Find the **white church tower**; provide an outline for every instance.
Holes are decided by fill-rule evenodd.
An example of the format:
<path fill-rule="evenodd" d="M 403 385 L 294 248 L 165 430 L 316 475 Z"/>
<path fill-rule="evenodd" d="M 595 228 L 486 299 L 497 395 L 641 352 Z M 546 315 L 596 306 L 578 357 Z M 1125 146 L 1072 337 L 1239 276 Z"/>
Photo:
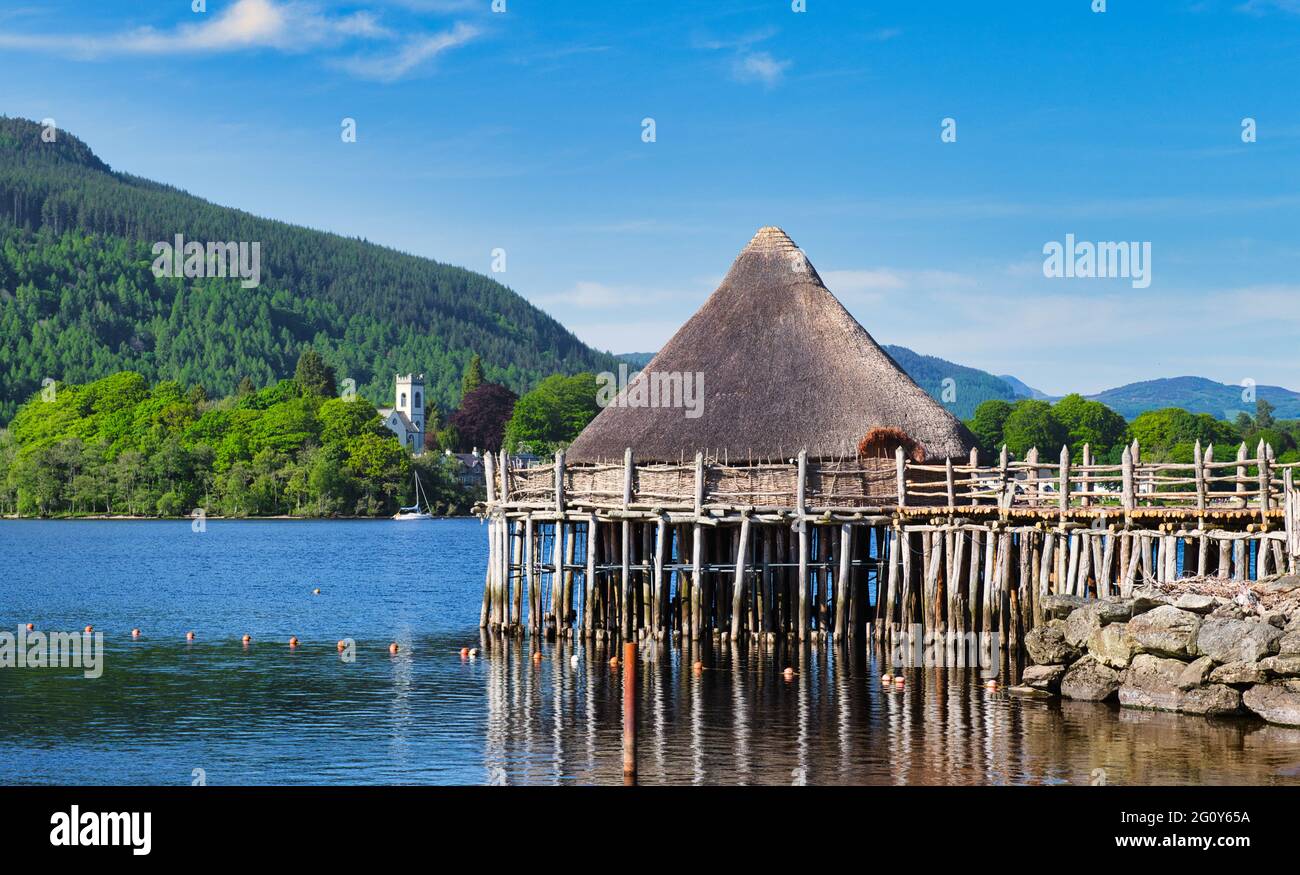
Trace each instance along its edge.
<path fill-rule="evenodd" d="M 397 374 L 395 378 L 395 394 L 396 406 L 392 408 L 383 408 L 378 411 L 386 426 L 396 434 L 400 442 L 416 455 L 421 455 L 424 451 L 425 409 L 423 374 Z"/>

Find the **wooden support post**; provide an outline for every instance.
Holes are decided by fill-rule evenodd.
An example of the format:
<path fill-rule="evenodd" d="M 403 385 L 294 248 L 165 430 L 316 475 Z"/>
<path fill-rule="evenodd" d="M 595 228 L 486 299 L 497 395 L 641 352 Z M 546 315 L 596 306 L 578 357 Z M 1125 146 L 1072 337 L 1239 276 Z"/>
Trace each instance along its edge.
<path fill-rule="evenodd" d="M 750 525 L 750 518 L 748 514 L 742 516 L 736 550 L 734 583 L 732 595 L 731 612 L 731 637 L 734 643 L 739 641 L 743 615 L 743 599 L 745 591 L 745 581 L 746 563 L 749 543 Z"/>
<path fill-rule="evenodd" d="M 972 447 L 969 454 L 969 460 L 968 464 L 971 469 L 970 479 L 972 480 L 972 484 L 967 487 L 968 491 L 973 493 L 978 487 L 976 471 L 979 463 L 979 452 L 977 447 Z M 970 503 L 973 505 L 979 505 L 979 500 L 971 496 Z"/>
<path fill-rule="evenodd" d="M 1031 508 L 1038 508 L 1040 503 L 1039 471 L 1037 467 L 1030 467 L 1027 473 L 1027 492 L 1030 497 L 1028 503 Z M 1036 446 L 1031 448 L 1026 455 L 1026 461 L 1032 466 L 1036 466 L 1039 462 L 1039 451 Z"/>
<path fill-rule="evenodd" d="M 595 581 L 596 554 L 598 542 L 598 520 L 595 514 L 591 514 L 588 519 L 587 528 L 586 559 L 586 569 L 584 583 L 585 592 L 584 607 L 584 632 L 588 637 L 594 632 L 595 624 L 596 580 Z"/>
<path fill-rule="evenodd" d="M 621 571 L 620 588 L 622 595 L 622 616 L 620 624 L 625 641 L 631 639 L 634 631 L 635 599 L 630 570 L 631 536 L 631 521 L 625 517 L 622 522 Z M 633 490 L 633 456 L 631 448 L 625 448 L 622 502 L 623 511 L 627 511 L 631 502 Z"/>
<path fill-rule="evenodd" d="M 950 509 L 956 506 L 956 497 L 954 471 L 953 461 L 951 457 L 945 457 L 945 464 L 947 503 Z"/>
<path fill-rule="evenodd" d="M 704 629 L 701 616 L 703 583 L 702 556 L 704 535 L 702 525 L 697 521 L 692 528 L 692 568 L 691 607 L 691 638 L 698 641 Z"/>
<path fill-rule="evenodd" d="M 662 631 L 666 627 L 667 597 L 668 585 L 664 578 L 665 561 L 669 531 L 666 521 L 661 515 L 657 522 L 655 542 L 654 565 L 654 577 L 652 588 L 651 626 L 656 633 Z"/>
<path fill-rule="evenodd" d="M 846 606 L 850 599 L 850 579 L 853 527 L 848 523 L 843 523 L 840 528 L 838 572 L 834 581 L 836 609 L 836 620 L 834 630 L 836 635 L 844 635 L 846 631 L 856 635 L 856 629 L 846 630 L 845 623 L 856 624 L 857 620 L 856 613 L 851 613 L 848 619 L 845 618 Z M 858 597 L 855 592 L 853 598 Z"/>
<path fill-rule="evenodd" d="M 521 579 L 525 580 L 528 593 L 528 605 L 527 624 L 530 629 L 536 629 L 540 626 L 538 610 L 538 589 L 534 566 L 534 522 L 532 517 L 529 513 L 524 520 L 524 555 Z"/>
<path fill-rule="evenodd" d="M 806 640 L 810 629 L 809 606 L 809 581 L 807 564 L 808 556 L 808 524 L 806 513 L 807 450 L 801 450 L 798 456 L 798 480 L 796 488 L 798 545 L 799 549 L 798 569 L 799 609 L 798 617 L 799 627 L 798 639 L 802 641 Z"/>

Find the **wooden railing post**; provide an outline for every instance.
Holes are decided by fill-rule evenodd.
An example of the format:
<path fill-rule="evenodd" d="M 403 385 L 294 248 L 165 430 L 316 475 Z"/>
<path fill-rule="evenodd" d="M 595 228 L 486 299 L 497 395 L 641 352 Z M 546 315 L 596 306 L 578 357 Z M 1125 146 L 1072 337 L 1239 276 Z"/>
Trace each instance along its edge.
<path fill-rule="evenodd" d="M 1089 506 L 1090 502 L 1088 494 L 1090 485 L 1091 473 L 1087 470 L 1093 463 L 1093 459 L 1090 444 L 1085 442 L 1082 452 L 1082 465 L 1084 470 L 1080 471 L 1081 483 L 1081 506 L 1085 507 Z"/>
<path fill-rule="evenodd" d="M 1194 473 L 1198 514 L 1201 526 L 1204 527 L 1204 515 L 1207 503 L 1205 474 L 1203 450 L 1199 438 L 1194 444 Z"/>
<path fill-rule="evenodd" d="M 1026 454 L 1026 462 L 1031 466 L 1027 472 L 1027 493 L 1032 496 L 1029 502 L 1030 507 L 1039 507 L 1039 470 L 1036 466 L 1039 462 L 1039 450 L 1035 445 Z"/>
<path fill-rule="evenodd" d="M 1058 506 L 1062 514 L 1070 508 L 1070 454 L 1068 446 L 1063 445 L 1060 455 L 1059 490 Z"/>
<path fill-rule="evenodd" d="M 946 489 L 947 493 L 947 503 L 950 509 L 956 506 L 956 499 L 954 477 L 954 468 L 951 456 L 945 458 Z"/>
<path fill-rule="evenodd" d="M 1247 457 L 1247 449 L 1244 440 L 1239 446 L 1237 454 L 1237 462 L 1235 483 L 1237 498 L 1240 507 L 1244 508 L 1248 506 L 1248 500 L 1245 496 L 1246 492 L 1246 470 L 1245 461 Z"/>
<path fill-rule="evenodd" d="M 971 470 L 970 478 L 971 482 L 967 487 L 971 505 L 978 505 L 980 500 L 972 494 L 978 489 L 978 478 L 977 473 L 979 462 L 979 452 L 978 447 L 972 447 L 969 456 L 969 466 Z"/>
<path fill-rule="evenodd" d="M 1123 490 L 1122 499 L 1126 527 L 1130 526 L 1132 521 L 1132 514 L 1136 504 L 1135 495 L 1135 485 L 1134 456 L 1131 448 L 1126 446 L 1122 455 L 1122 466 Z"/>
<path fill-rule="evenodd" d="M 1261 437 L 1258 446 L 1258 477 L 1260 496 L 1260 507 L 1261 521 L 1267 528 L 1267 515 L 1270 509 L 1271 501 L 1271 486 L 1270 455 L 1271 449 Z M 1261 540 L 1261 551 L 1267 545 Z"/>
<path fill-rule="evenodd" d="M 906 487 L 906 464 L 903 448 L 898 446 L 895 453 L 898 499 L 897 503 L 899 507 L 905 507 L 907 504 Z"/>
<path fill-rule="evenodd" d="M 1010 507 L 1011 501 L 1010 485 L 1008 478 L 1009 450 L 1005 442 L 1000 450 L 999 465 L 999 489 L 998 506 L 1004 513 Z"/>

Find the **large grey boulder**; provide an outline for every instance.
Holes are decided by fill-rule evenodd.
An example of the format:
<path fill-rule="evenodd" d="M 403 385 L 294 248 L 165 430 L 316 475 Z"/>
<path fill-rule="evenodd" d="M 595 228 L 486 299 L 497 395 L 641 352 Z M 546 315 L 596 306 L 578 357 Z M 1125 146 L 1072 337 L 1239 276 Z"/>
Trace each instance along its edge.
<path fill-rule="evenodd" d="M 1232 687 L 1221 684 L 1211 684 L 1186 691 L 1183 695 L 1179 705 L 1179 710 L 1184 713 L 1197 715 L 1214 716 L 1232 714 L 1241 710 L 1242 694 Z"/>
<path fill-rule="evenodd" d="M 1103 627 L 1097 610 L 1094 603 L 1072 611 L 1065 621 L 1064 634 L 1066 642 L 1071 646 L 1079 648 L 1085 647 L 1089 638 L 1094 631 Z"/>
<path fill-rule="evenodd" d="M 1121 705 L 1129 707 L 1173 711 L 1179 710 L 1184 694 L 1177 686 L 1186 664 L 1179 660 L 1143 653 L 1135 656 L 1131 665 L 1125 674 L 1123 684 L 1119 689 L 1119 700 Z"/>
<path fill-rule="evenodd" d="M 1110 698 L 1120 686 L 1120 673 L 1100 662 L 1091 656 L 1084 656 L 1067 669 L 1061 681 L 1061 694 L 1070 699 L 1092 701 L 1100 701 Z"/>
<path fill-rule="evenodd" d="M 1218 606 L 1216 599 L 1211 596 L 1187 592 L 1180 595 L 1172 605 L 1176 608 L 1199 614 L 1208 614 Z"/>
<path fill-rule="evenodd" d="M 1029 656 L 1033 662 L 1040 665 L 1065 664 L 1072 662 L 1079 657 L 1082 652 L 1080 648 L 1067 643 L 1061 623 L 1050 623 L 1045 625 L 1036 627 L 1025 635 L 1024 645 Z"/>
<path fill-rule="evenodd" d="M 1133 643 L 1126 634 L 1127 627 L 1126 623 L 1114 623 L 1095 629 L 1086 642 L 1088 653 L 1107 666 L 1117 669 L 1127 668 L 1131 661 L 1134 652 Z"/>
<path fill-rule="evenodd" d="M 1210 681 L 1217 683 L 1242 686 L 1266 682 L 1268 678 L 1268 674 L 1261 664 L 1256 662 L 1236 661 L 1219 666 L 1212 671 L 1209 677 Z"/>
<path fill-rule="evenodd" d="M 1046 617 L 1066 620 L 1072 612 L 1088 604 L 1087 600 L 1078 596 L 1050 593 L 1041 597 L 1040 604 Z"/>
<path fill-rule="evenodd" d="M 1288 689 L 1284 686 L 1272 684 L 1258 684 L 1245 691 L 1242 698 L 1245 706 L 1268 722 L 1291 726 L 1300 726 L 1300 692 Z"/>
<path fill-rule="evenodd" d="M 1210 657 L 1220 664 L 1242 661 L 1253 662 L 1277 651 L 1283 632 L 1272 625 L 1256 621 L 1239 619 L 1209 618 L 1202 623 L 1197 633 L 1195 646 L 1199 652 Z"/>
<path fill-rule="evenodd" d="M 1197 635 L 1202 621 L 1198 615 L 1166 604 L 1136 616 L 1128 623 L 1126 631 L 1137 651 L 1162 656 L 1178 658 L 1190 658 L 1197 655 Z"/>
<path fill-rule="evenodd" d="M 1021 680 L 1022 685 L 1043 691 L 1056 692 L 1059 688 L 1062 677 L 1065 673 L 1067 667 L 1063 665 L 1029 665 L 1023 670 Z"/>
<path fill-rule="evenodd" d="M 1278 653 L 1283 655 L 1294 654 L 1300 654 L 1300 630 L 1295 631 L 1288 631 L 1279 640 L 1279 644 Z"/>
<path fill-rule="evenodd" d="M 1300 654 L 1289 654 L 1267 657 L 1259 661 L 1259 667 L 1274 675 L 1285 677 L 1295 677 L 1300 676 Z"/>
<path fill-rule="evenodd" d="M 1096 601 L 1092 603 L 1102 625 L 1126 622 L 1133 616 L 1133 601 L 1107 597 Z"/>
<path fill-rule="evenodd" d="M 1193 689 L 1204 684 L 1216 664 L 1208 657 L 1203 656 L 1187 664 L 1180 674 L 1177 683 L 1179 689 L 1185 691 Z"/>

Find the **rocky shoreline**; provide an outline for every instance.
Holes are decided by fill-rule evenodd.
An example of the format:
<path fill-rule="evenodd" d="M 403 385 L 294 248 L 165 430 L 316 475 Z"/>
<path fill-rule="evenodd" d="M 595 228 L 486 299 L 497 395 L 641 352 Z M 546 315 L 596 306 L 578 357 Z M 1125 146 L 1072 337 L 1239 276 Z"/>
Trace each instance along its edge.
<path fill-rule="evenodd" d="M 1028 633 L 1023 642 L 1029 660 L 1013 693 L 1029 696 L 1061 696 L 1073 700 L 1102 701 L 1117 699 L 1121 706 L 1211 716 L 1253 713 L 1269 723 L 1300 727 L 1300 575 L 1287 575 L 1250 583 L 1213 579 L 1187 579 L 1174 584 L 1148 585 L 1135 589 L 1130 598 L 1098 600 L 1051 594 L 1041 599 L 1045 622 Z"/>

